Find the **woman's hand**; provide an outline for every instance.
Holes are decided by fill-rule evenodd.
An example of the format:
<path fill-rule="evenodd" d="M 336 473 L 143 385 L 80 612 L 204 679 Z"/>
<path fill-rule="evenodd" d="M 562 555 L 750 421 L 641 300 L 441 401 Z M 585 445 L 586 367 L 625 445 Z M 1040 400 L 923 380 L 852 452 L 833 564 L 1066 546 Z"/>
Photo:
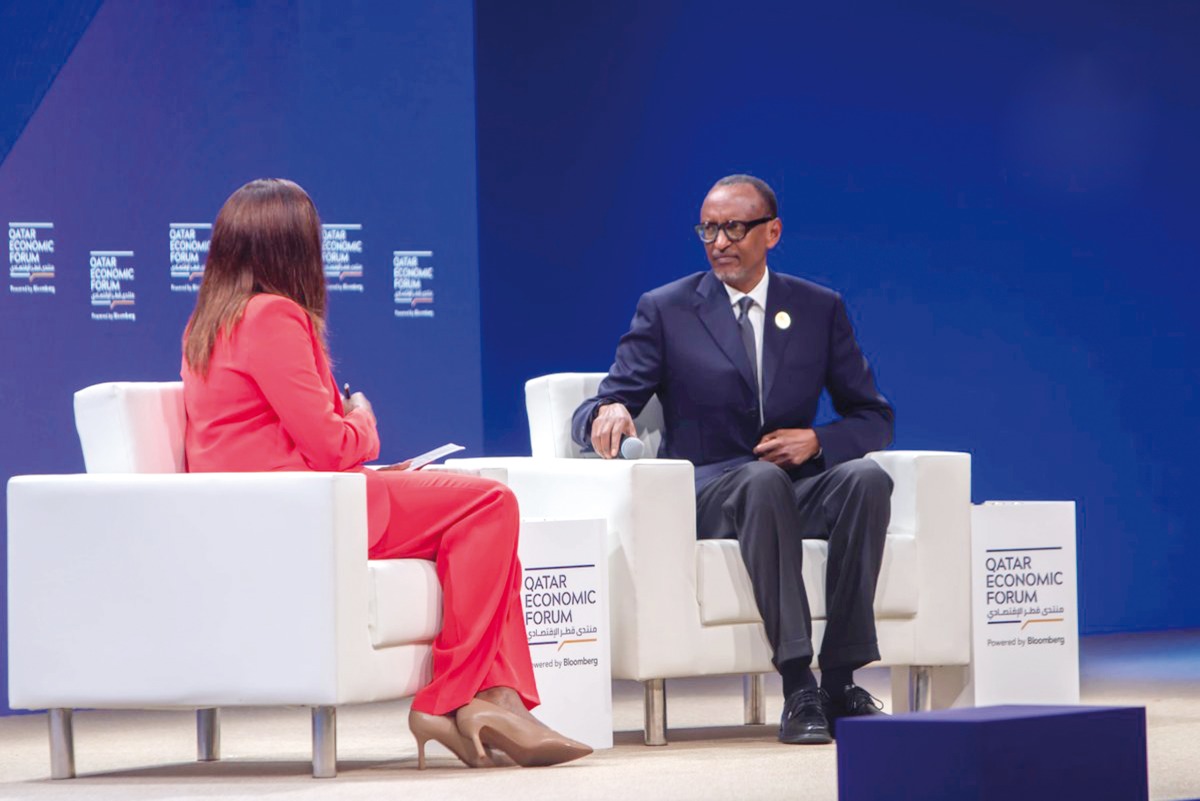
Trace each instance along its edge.
<path fill-rule="evenodd" d="M 375 422 L 375 418 L 372 405 L 362 392 L 355 392 L 347 399 L 343 400 L 344 412 L 347 415 L 354 410 L 359 409 L 363 409 L 373 422 Z"/>
<path fill-rule="evenodd" d="M 378 472 L 389 471 L 404 471 L 408 469 L 412 461 L 411 459 L 403 462 L 387 465 L 377 469 Z"/>

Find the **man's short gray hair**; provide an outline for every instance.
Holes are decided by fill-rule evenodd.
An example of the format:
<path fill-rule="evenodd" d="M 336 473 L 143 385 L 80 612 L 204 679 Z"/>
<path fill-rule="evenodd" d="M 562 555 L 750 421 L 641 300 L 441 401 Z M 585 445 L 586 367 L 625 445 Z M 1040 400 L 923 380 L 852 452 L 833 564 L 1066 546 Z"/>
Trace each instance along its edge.
<path fill-rule="evenodd" d="M 748 184 L 754 187 L 768 207 L 768 214 L 772 217 L 778 216 L 778 205 L 775 193 L 767 183 L 761 179 L 747 174 L 733 174 L 720 179 L 714 184 L 714 188 L 718 187 Z"/>

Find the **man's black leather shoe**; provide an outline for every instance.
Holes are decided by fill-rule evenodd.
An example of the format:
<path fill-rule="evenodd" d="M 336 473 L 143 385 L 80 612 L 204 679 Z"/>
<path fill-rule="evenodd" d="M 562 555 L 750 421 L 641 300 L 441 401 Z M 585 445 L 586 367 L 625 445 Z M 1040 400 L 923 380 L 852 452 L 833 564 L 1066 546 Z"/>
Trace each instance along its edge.
<path fill-rule="evenodd" d="M 844 688 L 842 698 L 836 701 L 832 700 L 829 695 L 822 691 L 825 702 L 825 713 L 829 722 L 831 733 L 836 734 L 836 722 L 842 718 L 885 714 L 882 703 L 863 688 L 857 685 L 851 684 Z"/>
<path fill-rule="evenodd" d="M 833 739 L 825 711 L 830 698 L 823 690 L 813 689 L 795 691 L 786 699 L 782 716 L 779 734 L 779 741 L 788 744 L 829 744 Z"/>

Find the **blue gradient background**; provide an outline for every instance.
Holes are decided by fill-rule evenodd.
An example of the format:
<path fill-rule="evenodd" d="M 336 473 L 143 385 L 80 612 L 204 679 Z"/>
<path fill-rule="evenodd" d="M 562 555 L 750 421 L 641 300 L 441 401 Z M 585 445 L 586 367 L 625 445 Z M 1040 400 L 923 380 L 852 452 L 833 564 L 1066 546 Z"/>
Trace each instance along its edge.
<path fill-rule="evenodd" d="M 0 474 L 81 470 L 69 393 L 95 380 L 173 378 L 178 368 L 178 335 L 193 300 L 167 291 L 167 221 L 209 221 L 232 188 L 259 174 L 286 174 L 310 189 L 326 222 L 363 222 L 368 292 L 332 298 L 331 323 L 339 373 L 373 396 L 394 458 L 452 438 L 493 454 L 528 453 L 522 384 L 532 376 L 559 370 L 605 370 L 642 291 L 707 266 L 690 230 L 705 191 L 720 175 L 747 170 L 768 180 L 779 193 L 785 234 L 771 265 L 842 290 L 881 387 L 897 406 L 897 447 L 965 450 L 974 454 L 974 499 L 1070 499 L 1077 501 L 1083 633 L 1200 627 L 1200 599 L 1193 575 L 1200 556 L 1196 402 L 1200 328 L 1195 311 L 1200 214 L 1200 5 L 1064 0 L 1051 4 L 935 0 L 901 7 L 878 0 L 819 6 L 779 2 L 478 0 L 474 3 L 222 2 L 196 9 L 56 0 L 27 9 L 1 8 L 0 222 L 41 217 L 56 221 L 58 296 L 0 297 L 4 418 Z M 83 272 L 88 248 L 134 248 L 139 321 L 133 325 L 90 323 Z M 392 249 L 434 249 L 438 316 L 433 326 L 393 320 L 385 259 Z"/>

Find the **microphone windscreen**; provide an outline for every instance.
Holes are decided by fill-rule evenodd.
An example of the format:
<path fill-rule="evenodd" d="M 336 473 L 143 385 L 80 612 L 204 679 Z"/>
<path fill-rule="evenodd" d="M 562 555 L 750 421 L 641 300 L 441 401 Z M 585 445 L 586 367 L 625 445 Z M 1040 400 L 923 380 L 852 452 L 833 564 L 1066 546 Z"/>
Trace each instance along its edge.
<path fill-rule="evenodd" d="M 634 460 L 642 458 L 645 452 L 645 445 L 639 438 L 626 435 L 622 439 L 620 447 L 620 458 L 628 460 Z"/>

